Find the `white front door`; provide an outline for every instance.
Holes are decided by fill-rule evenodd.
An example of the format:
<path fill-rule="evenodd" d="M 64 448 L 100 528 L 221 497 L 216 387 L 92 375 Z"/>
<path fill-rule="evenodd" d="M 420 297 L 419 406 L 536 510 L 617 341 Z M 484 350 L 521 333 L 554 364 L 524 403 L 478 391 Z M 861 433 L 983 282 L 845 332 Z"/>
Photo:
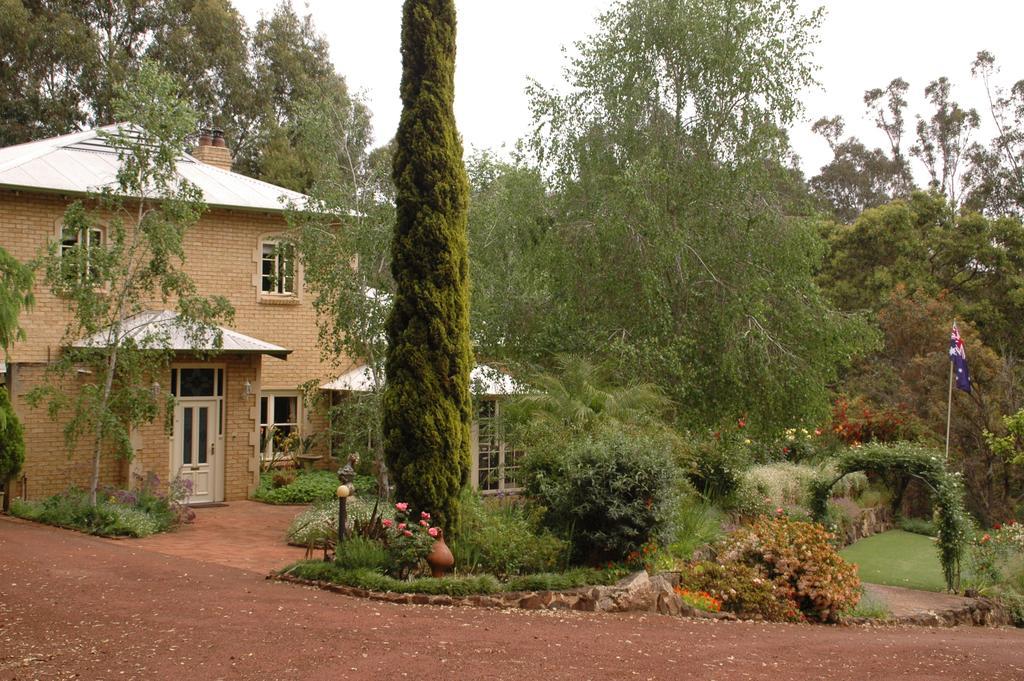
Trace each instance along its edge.
<path fill-rule="evenodd" d="M 218 500 L 217 488 L 219 459 L 218 454 L 218 402 L 214 400 L 191 400 L 178 402 L 175 409 L 173 446 L 175 469 L 183 480 L 191 480 L 192 494 L 189 499 L 189 503 L 213 502 Z"/>

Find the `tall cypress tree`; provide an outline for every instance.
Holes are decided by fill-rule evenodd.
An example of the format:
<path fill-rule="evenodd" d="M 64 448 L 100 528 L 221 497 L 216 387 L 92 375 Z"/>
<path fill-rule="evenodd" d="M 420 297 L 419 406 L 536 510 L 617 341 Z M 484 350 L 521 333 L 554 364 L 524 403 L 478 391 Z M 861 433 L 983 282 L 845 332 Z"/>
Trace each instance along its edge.
<path fill-rule="evenodd" d="M 469 339 L 469 288 L 466 213 L 468 183 L 462 159 L 463 151 L 453 112 L 456 19 L 454 0 L 406 0 L 403 10 L 402 39 L 403 71 L 401 86 L 403 109 L 396 138 L 393 174 L 396 189 L 397 219 L 392 245 L 392 272 L 396 286 L 387 329 L 388 343 L 383 421 L 386 459 L 395 479 L 397 496 L 417 510 L 433 512 L 438 523 L 449 530 L 458 521 L 457 496 L 469 473 L 471 403 L 468 384 L 472 358 Z"/>

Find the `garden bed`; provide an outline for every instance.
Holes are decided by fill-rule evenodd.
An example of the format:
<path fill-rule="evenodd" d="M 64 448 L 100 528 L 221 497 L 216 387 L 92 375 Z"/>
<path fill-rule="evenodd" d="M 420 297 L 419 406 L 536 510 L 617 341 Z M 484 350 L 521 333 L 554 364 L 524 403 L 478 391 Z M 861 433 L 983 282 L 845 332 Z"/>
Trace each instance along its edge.
<path fill-rule="evenodd" d="M 363 571 L 342 571 L 320 561 L 303 561 L 283 570 L 272 573 L 266 579 L 300 584 L 350 596 L 399 604 L 413 604 L 539 610 L 571 610 L 589 612 L 656 612 L 669 615 L 703 616 L 721 619 L 738 619 L 733 613 L 706 613 L 685 606 L 674 590 L 679 575 L 661 574 L 650 577 L 646 571 L 635 572 L 611 583 L 616 574 L 609 571 L 582 570 L 542 575 L 527 575 L 501 583 L 489 576 L 477 576 L 414 580 L 403 582 Z M 335 580 L 354 576 L 354 572 L 362 572 L 363 586 L 341 583 Z M 328 567 L 304 570 L 300 567 L 319 563 Z M 386 590 L 386 586 L 398 587 L 402 591 Z M 585 580 L 591 583 L 568 586 Z M 381 585 L 376 589 L 363 587 Z"/>
<path fill-rule="evenodd" d="M 12 500 L 10 510 L 12 515 L 23 519 L 104 537 L 143 537 L 170 530 L 182 523 L 192 521 L 194 513 L 181 502 L 188 492 L 179 481 L 173 481 L 168 492 L 159 491 L 159 480 L 153 477 L 140 481 L 137 490 L 105 489 L 99 491 L 95 504 L 91 503 L 87 491 L 74 489 L 37 501 Z"/>

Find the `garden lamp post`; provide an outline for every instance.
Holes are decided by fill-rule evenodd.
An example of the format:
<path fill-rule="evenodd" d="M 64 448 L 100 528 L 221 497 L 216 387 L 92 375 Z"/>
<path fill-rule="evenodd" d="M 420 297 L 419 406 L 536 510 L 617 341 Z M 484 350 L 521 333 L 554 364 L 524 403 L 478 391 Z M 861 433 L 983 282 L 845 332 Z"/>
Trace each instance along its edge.
<path fill-rule="evenodd" d="M 339 545 L 346 539 L 347 511 L 347 503 L 348 497 L 354 495 L 355 488 L 352 482 L 355 476 L 354 466 L 358 459 L 357 455 L 353 454 L 349 458 L 347 463 L 337 473 L 340 483 L 336 493 L 339 501 L 338 514 L 338 543 Z"/>

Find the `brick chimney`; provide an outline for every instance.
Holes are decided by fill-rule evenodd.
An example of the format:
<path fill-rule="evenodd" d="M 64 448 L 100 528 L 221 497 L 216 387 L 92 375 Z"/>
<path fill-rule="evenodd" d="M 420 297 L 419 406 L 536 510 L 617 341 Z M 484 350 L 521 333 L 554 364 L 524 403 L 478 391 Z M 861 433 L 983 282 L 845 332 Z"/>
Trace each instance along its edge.
<path fill-rule="evenodd" d="M 226 146 L 223 130 L 215 128 L 211 129 L 205 128 L 201 130 L 197 148 L 193 149 L 192 156 L 204 163 L 220 168 L 227 171 L 231 171 L 233 163 L 231 151 Z"/>

